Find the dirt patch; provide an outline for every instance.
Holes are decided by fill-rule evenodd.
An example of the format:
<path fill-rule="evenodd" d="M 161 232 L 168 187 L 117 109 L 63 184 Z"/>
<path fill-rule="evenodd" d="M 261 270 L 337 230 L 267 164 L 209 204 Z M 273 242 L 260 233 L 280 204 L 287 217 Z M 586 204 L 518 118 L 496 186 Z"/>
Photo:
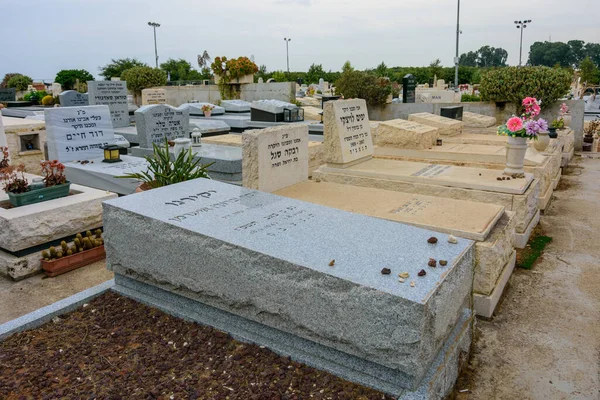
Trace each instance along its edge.
<path fill-rule="evenodd" d="M 242 343 L 217 330 L 179 319 L 111 292 L 107 292 L 84 307 L 55 319 L 39 328 L 16 334 L 0 343 L 0 398 L 9 400 L 25 398 L 48 399 L 60 398 L 95 399 L 160 399 L 364 399 L 394 399 L 379 392 L 349 382 L 330 374 L 289 360 L 259 346 Z"/>

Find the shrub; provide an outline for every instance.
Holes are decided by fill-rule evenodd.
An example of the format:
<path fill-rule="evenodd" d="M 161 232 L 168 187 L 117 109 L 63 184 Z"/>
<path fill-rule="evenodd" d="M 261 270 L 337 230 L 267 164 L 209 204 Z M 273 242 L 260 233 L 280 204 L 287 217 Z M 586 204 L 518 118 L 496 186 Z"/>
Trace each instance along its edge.
<path fill-rule="evenodd" d="M 140 66 L 138 67 L 134 67 L 125 71 L 121 75 L 121 79 L 127 81 L 127 88 L 133 91 L 136 96 L 140 96 L 143 89 L 159 86 L 164 86 L 167 82 L 167 75 L 163 70 L 146 66 Z"/>
<path fill-rule="evenodd" d="M 79 70 L 63 70 L 59 71 L 55 79 L 55 82 L 60 83 L 63 90 L 74 90 L 84 91 L 87 87 L 87 81 L 93 81 L 94 77 L 86 70 L 81 69 Z M 78 88 L 75 87 L 78 79 L 82 87 Z M 82 85 L 85 84 L 85 87 Z"/>
<path fill-rule="evenodd" d="M 7 83 L 7 87 L 10 88 L 14 88 L 18 91 L 23 91 L 27 90 L 28 86 L 32 84 L 33 80 L 29 76 L 23 75 L 15 75 L 10 78 Z"/>
<path fill-rule="evenodd" d="M 21 76 L 24 74 L 16 73 L 6 73 L 1 83 L 0 84 L 0 88 L 7 88 L 8 86 L 8 82 L 12 77 L 17 76 Z"/>
<path fill-rule="evenodd" d="M 481 101 L 481 97 L 476 95 L 473 95 L 465 93 L 461 95 L 461 102 L 479 102 Z"/>
<path fill-rule="evenodd" d="M 381 105 L 385 104 L 388 97 L 392 92 L 392 87 L 390 81 L 362 71 L 347 71 L 341 75 L 340 79 L 335 83 L 336 93 L 342 95 L 346 98 L 359 98 L 364 99 L 370 105 Z"/>
<path fill-rule="evenodd" d="M 45 106 L 49 106 L 55 104 L 55 100 L 53 96 L 49 95 L 47 95 L 43 97 L 41 103 Z"/>
<path fill-rule="evenodd" d="M 43 98 L 47 95 L 46 91 L 34 91 L 36 92 L 31 92 L 24 95 L 24 100 L 26 101 L 30 101 L 35 105 L 37 105 L 41 103 Z"/>
<path fill-rule="evenodd" d="M 480 89 L 481 97 L 484 101 L 507 101 L 516 104 L 519 108 L 523 99 L 527 97 L 534 97 L 542 101 L 541 106 L 542 108 L 550 106 L 558 99 L 564 96 L 568 93 L 570 87 L 572 75 L 570 71 L 566 69 L 535 66 L 537 67 L 508 67 L 490 70 L 482 76 Z"/>

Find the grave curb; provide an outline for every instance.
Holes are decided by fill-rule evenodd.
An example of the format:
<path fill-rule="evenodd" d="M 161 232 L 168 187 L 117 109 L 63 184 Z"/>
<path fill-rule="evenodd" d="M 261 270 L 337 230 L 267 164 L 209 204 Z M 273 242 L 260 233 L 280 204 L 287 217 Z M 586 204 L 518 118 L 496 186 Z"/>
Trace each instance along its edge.
<path fill-rule="evenodd" d="M 51 320 L 56 316 L 64 314 L 74 310 L 83 304 L 113 288 L 115 284 L 114 279 L 113 279 L 77 293 L 71 296 L 29 313 L 0 325 L 0 341 L 1 341 L 14 334 L 22 331 L 36 328 Z"/>

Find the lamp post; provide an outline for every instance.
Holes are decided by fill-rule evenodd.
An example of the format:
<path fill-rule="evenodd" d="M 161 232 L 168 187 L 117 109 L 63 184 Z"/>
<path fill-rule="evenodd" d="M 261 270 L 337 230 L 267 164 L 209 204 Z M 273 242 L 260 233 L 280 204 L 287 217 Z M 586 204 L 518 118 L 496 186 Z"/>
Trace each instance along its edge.
<path fill-rule="evenodd" d="M 154 22 L 148 22 L 148 25 L 152 27 L 153 27 L 154 33 L 155 54 L 156 69 L 157 67 L 158 69 L 158 56 L 157 49 L 156 32 L 156 28 L 161 26 L 159 25 L 161 24 Z"/>
<path fill-rule="evenodd" d="M 286 41 L 286 46 L 287 64 L 287 69 L 288 75 L 290 71 L 289 66 L 289 41 L 291 41 L 291 38 L 284 38 L 285 43 Z"/>
<path fill-rule="evenodd" d="M 519 62 L 519 66 L 523 65 L 522 64 L 522 56 L 523 36 L 523 32 L 524 28 L 526 28 L 528 24 L 532 22 L 532 20 L 522 20 L 517 21 L 514 21 L 515 24 L 517 29 L 520 29 L 520 49 Z"/>
<path fill-rule="evenodd" d="M 457 9 L 457 17 L 456 40 L 456 52 L 454 61 L 455 63 L 455 91 L 458 91 L 458 81 L 459 59 L 459 37 L 462 32 L 460 30 L 460 0 L 458 0 Z M 435 86 L 435 81 L 434 84 Z"/>

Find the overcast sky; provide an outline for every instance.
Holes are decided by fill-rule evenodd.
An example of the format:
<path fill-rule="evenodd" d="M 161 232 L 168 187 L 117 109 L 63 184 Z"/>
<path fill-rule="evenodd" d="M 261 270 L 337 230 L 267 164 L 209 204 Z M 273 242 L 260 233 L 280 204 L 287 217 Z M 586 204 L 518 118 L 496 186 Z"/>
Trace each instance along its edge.
<path fill-rule="evenodd" d="M 0 23 L 2 35 L 0 50 L 0 77 L 9 72 L 20 72 L 37 79 L 52 80 L 60 69 L 86 69 L 98 78 L 98 67 L 115 58 L 134 57 L 149 64 L 154 65 L 154 41 L 148 21 L 158 21 L 162 26 L 157 29 L 159 62 L 172 58 L 184 58 L 197 68 L 196 55 L 207 49 L 212 58 L 221 55 L 232 57 L 253 55 L 257 64 L 265 64 L 269 71 L 286 68 L 285 37 L 290 37 L 290 69 L 294 71 L 307 70 L 311 63 L 321 63 L 325 69 L 339 70 L 346 59 L 359 69 L 374 67 L 383 60 L 388 66 L 424 66 L 439 57 L 445 66 L 452 66 L 455 49 L 457 0 L 221 0 L 1 0 L 0 5 Z M 599 0 L 461 0 L 461 53 L 486 45 L 505 48 L 509 54 L 509 64 L 518 64 L 519 32 L 512 21 L 525 18 L 534 20 L 524 32 L 524 60 L 533 41 L 566 41 L 575 39 L 600 43 Z"/>

